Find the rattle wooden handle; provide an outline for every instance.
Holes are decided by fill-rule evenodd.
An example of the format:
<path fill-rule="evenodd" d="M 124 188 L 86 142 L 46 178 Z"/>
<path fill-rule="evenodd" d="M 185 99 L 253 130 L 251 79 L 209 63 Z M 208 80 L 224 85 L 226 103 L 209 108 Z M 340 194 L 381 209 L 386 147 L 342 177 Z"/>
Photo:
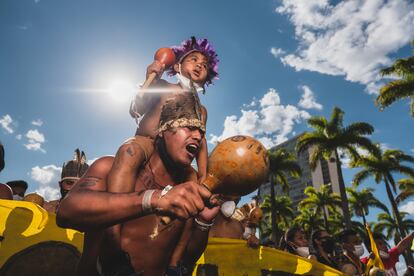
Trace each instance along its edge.
<path fill-rule="evenodd" d="M 158 75 L 154 72 L 150 73 L 148 77 L 142 86 L 141 89 L 147 89 L 152 82 L 155 78 Z"/>

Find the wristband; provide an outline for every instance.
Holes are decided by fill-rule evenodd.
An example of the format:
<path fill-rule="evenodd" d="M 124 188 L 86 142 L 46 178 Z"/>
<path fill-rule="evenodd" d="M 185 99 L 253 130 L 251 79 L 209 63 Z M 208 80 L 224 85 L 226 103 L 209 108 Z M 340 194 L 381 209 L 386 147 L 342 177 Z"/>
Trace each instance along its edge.
<path fill-rule="evenodd" d="M 214 221 L 210 223 L 205 223 L 201 221 L 196 218 L 194 218 L 195 224 L 196 222 L 196 227 L 200 230 L 204 232 L 209 231 L 209 229 L 213 226 L 214 222 Z"/>
<path fill-rule="evenodd" d="M 151 213 L 153 210 L 151 204 L 151 200 L 153 193 L 157 190 L 146 190 L 143 196 L 142 203 L 142 211 L 145 213 Z"/>

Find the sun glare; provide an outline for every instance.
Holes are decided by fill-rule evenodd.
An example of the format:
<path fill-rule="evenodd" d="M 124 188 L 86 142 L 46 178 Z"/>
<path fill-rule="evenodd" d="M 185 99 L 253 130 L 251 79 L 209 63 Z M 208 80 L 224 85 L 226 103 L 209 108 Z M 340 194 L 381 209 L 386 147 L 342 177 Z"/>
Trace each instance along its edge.
<path fill-rule="evenodd" d="M 117 79 L 109 82 L 109 85 L 106 91 L 108 95 L 109 95 L 111 99 L 116 100 L 122 102 L 130 101 L 135 93 L 136 93 L 136 88 L 132 82 L 124 79 Z"/>

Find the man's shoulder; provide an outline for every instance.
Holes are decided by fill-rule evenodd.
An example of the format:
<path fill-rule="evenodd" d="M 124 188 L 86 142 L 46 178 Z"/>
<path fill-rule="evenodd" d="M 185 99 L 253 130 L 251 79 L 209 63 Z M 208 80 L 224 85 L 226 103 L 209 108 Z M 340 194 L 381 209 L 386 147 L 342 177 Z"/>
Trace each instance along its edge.
<path fill-rule="evenodd" d="M 104 156 L 97 159 L 92 163 L 88 170 L 89 171 L 109 171 L 111 168 L 114 161 L 114 156 L 111 156 L 107 155 L 109 156 Z"/>

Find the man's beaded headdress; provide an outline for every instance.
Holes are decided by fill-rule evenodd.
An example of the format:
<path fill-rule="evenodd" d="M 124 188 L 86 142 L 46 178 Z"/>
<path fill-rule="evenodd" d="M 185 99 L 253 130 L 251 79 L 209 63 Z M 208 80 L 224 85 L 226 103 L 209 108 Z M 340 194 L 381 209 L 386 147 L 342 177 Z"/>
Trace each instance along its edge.
<path fill-rule="evenodd" d="M 199 101 L 196 94 L 192 93 L 183 93 L 175 96 L 167 100 L 163 106 L 161 112 L 158 133 L 160 133 L 166 130 L 182 127 L 194 127 L 199 129 L 205 133 L 205 126 L 202 119 L 201 113 L 201 109 Z"/>

